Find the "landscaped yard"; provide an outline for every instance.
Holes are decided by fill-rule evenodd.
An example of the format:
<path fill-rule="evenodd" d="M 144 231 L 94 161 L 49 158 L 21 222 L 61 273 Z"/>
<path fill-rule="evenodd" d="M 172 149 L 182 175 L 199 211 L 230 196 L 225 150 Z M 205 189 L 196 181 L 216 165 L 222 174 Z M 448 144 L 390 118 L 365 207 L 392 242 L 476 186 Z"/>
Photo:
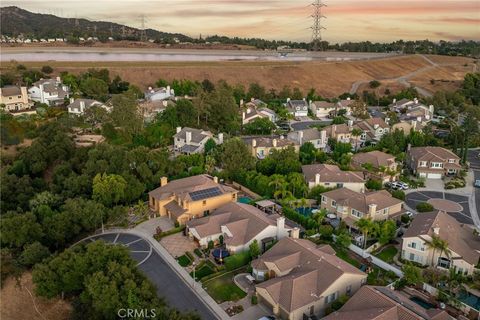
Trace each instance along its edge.
<path fill-rule="evenodd" d="M 390 264 L 393 263 L 393 259 L 396 254 L 397 254 L 398 250 L 393 246 L 390 246 L 383 249 L 383 250 L 376 254 L 375 255 L 375 256 L 384 261 Z"/>
<path fill-rule="evenodd" d="M 179 264 L 183 267 L 185 267 L 189 266 L 192 262 L 188 256 L 187 255 L 183 255 L 179 257 L 178 256 L 177 260 Z"/>
<path fill-rule="evenodd" d="M 197 281 L 204 277 L 209 275 L 215 273 L 215 271 L 208 263 L 202 262 L 195 268 L 195 277 Z M 193 277 L 193 271 L 189 274 Z"/>
<path fill-rule="evenodd" d="M 241 299 L 246 296 L 246 293 L 242 290 L 233 282 L 233 278 L 234 274 L 228 273 L 207 281 L 203 283 L 203 286 L 211 297 L 218 303 L 221 303 L 227 301 L 237 301 Z"/>
<path fill-rule="evenodd" d="M 343 249 L 340 250 L 336 249 L 336 256 L 345 261 L 358 268 L 360 268 L 361 263 L 355 259 L 349 256 L 347 250 Z"/>

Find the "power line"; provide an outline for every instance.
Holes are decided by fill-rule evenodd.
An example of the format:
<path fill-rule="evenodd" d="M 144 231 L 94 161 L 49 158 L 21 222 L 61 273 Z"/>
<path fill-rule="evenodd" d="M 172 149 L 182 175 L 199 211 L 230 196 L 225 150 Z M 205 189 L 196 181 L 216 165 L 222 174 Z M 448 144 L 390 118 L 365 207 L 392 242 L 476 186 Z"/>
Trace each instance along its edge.
<path fill-rule="evenodd" d="M 318 51 L 322 49 L 321 46 L 322 37 L 321 32 L 322 29 L 326 29 L 322 24 L 322 20 L 326 18 L 322 13 L 322 8 L 327 6 L 326 5 L 323 1 L 324 0 L 314 0 L 316 1 L 312 4 L 313 8 L 313 12 L 312 16 L 313 20 L 313 26 L 311 27 L 312 31 L 312 45 L 313 51 Z"/>
<path fill-rule="evenodd" d="M 140 39 L 140 41 L 147 41 L 146 29 L 145 26 L 146 20 L 146 16 L 142 14 L 140 17 L 141 21 Z"/>

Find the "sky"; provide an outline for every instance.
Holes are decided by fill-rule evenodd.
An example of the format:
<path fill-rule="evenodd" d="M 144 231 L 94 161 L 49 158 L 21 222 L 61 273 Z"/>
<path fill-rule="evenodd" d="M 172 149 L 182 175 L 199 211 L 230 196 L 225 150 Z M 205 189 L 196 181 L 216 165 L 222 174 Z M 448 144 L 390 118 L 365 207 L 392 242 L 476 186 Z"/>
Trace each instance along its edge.
<path fill-rule="evenodd" d="M 179 32 L 194 37 L 218 34 L 220 35 L 301 41 L 311 42 L 312 9 L 311 2 L 316 0 L 158 0 L 154 1 L 132 0 L 56 0 L 52 1 L 38 0 L 1 0 L 1 6 L 15 5 L 34 12 L 49 13 L 70 18 L 75 17 L 116 22 L 139 28 L 141 24 L 140 16 L 146 16 L 146 27 L 167 32 Z M 323 0 L 327 6 L 323 8 L 323 14 L 327 17 L 321 21 L 326 30 L 322 30 L 322 39 L 334 43 L 357 41 L 389 42 L 400 39 L 409 40 L 429 39 L 434 41 L 443 40 L 480 39 L 480 0 L 361 0 Z"/>

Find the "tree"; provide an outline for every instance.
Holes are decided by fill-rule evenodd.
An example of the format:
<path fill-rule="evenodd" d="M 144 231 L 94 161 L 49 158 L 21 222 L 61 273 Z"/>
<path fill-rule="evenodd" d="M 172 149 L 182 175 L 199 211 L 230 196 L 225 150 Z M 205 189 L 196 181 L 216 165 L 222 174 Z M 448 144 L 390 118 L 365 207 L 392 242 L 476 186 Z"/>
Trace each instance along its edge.
<path fill-rule="evenodd" d="M 250 256 L 252 259 L 256 259 L 261 253 L 259 245 L 256 239 L 249 245 L 249 250 Z"/>
<path fill-rule="evenodd" d="M 436 266 L 434 259 L 435 259 L 435 254 L 438 250 L 439 254 L 439 258 L 440 257 L 444 254 L 448 257 L 450 256 L 450 252 L 448 243 L 447 241 L 442 239 L 438 236 L 434 234 L 431 238 L 432 238 L 431 241 L 426 242 L 427 247 L 431 248 L 432 250 L 432 259 L 431 264 L 432 266 Z"/>
<path fill-rule="evenodd" d="M 369 179 L 366 183 L 365 185 L 367 189 L 372 190 L 381 190 L 383 187 L 382 181 L 377 179 Z"/>
<path fill-rule="evenodd" d="M 422 282 L 423 280 L 421 269 L 417 267 L 412 264 L 407 262 L 402 266 L 402 270 L 404 274 L 404 277 L 406 284 L 411 285 L 415 285 Z"/>
<path fill-rule="evenodd" d="M 251 135 L 267 135 L 272 133 L 272 131 L 276 129 L 276 128 L 275 124 L 271 122 L 268 118 L 257 118 L 252 121 L 246 124 L 243 128 L 245 133 Z"/>
<path fill-rule="evenodd" d="M 46 74 L 51 74 L 53 72 L 53 68 L 51 66 L 45 65 L 46 66 L 42 66 L 41 71 L 42 72 Z"/>
<path fill-rule="evenodd" d="M 143 126 L 143 120 L 137 108 L 137 101 L 130 96 L 123 94 L 113 95 L 111 102 L 113 109 L 110 115 L 113 122 L 115 126 L 121 128 L 120 131 L 124 132 L 128 139 L 131 140 L 135 135 L 139 133 Z"/>
<path fill-rule="evenodd" d="M 212 154 L 215 149 L 217 146 L 217 145 L 214 139 L 211 138 L 207 140 L 204 146 L 204 151 L 206 155 Z"/>
<path fill-rule="evenodd" d="M 386 221 L 381 222 L 379 227 L 378 228 L 378 238 L 379 242 L 383 245 L 388 243 L 395 238 L 396 232 L 396 224 L 394 221 L 390 220 L 386 220 Z"/>
<path fill-rule="evenodd" d="M 429 203 L 423 202 L 421 202 L 416 205 L 416 210 L 419 212 L 429 212 L 434 210 L 434 206 Z"/>
<path fill-rule="evenodd" d="M 346 122 L 344 117 L 338 116 L 334 118 L 332 122 L 333 125 L 345 124 L 345 122 Z"/>
<path fill-rule="evenodd" d="M 253 168 L 255 159 L 254 159 L 245 143 L 238 138 L 233 138 L 225 141 L 222 145 L 222 151 L 220 154 L 220 163 L 227 175 L 227 176 L 232 177 L 236 173 L 243 171 L 249 170 Z"/>
<path fill-rule="evenodd" d="M 335 242 L 344 248 L 348 248 L 348 247 L 351 243 L 351 235 L 346 231 L 342 231 L 344 232 L 340 232 L 337 236 L 336 234 Z"/>
<path fill-rule="evenodd" d="M 325 217 L 326 219 L 327 213 L 326 209 L 321 209 L 313 215 L 312 219 L 314 219 L 317 225 L 317 231 L 320 232 L 320 226 L 323 224 Z"/>
<path fill-rule="evenodd" d="M 23 265 L 29 267 L 41 262 L 44 259 L 50 256 L 50 252 L 48 248 L 42 245 L 40 242 L 37 241 L 32 243 L 25 246 L 24 249 L 19 258 L 19 262 Z"/>
<path fill-rule="evenodd" d="M 300 160 L 303 165 L 315 163 L 317 151 L 314 145 L 310 142 L 307 142 L 301 145 L 299 152 L 299 156 Z"/>
<path fill-rule="evenodd" d="M 104 81 L 100 79 L 94 78 L 88 78 L 81 81 L 80 85 L 80 89 L 86 97 L 102 101 L 106 101 L 108 94 L 108 84 Z"/>
<path fill-rule="evenodd" d="M 0 221 L 0 238 L 2 247 L 21 248 L 25 245 L 42 239 L 43 234 L 42 227 L 37 221 L 36 216 L 32 213 L 17 214 L 11 213 L 3 216 Z"/>
<path fill-rule="evenodd" d="M 363 132 L 358 128 L 353 128 L 351 132 L 351 134 L 355 139 L 355 151 L 357 151 L 359 146 L 359 137 L 361 136 Z"/>
<path fill-rule="evenodd" d="M 380 82 L 376 80 L 373 80 L 369 82 L 369 84 L 370 88 L 374 89 L 379 87 L 381 84 Z"/>
<path fill-rule="evenodd" d="M 100 202 L 108 207 L 113 204 L 117 204 L 124 200 L 127 183 L 123 177 L 119 175 L 102 173 L 104 174 L 98 174 L 94 177 L 93 182 L 93 199 Z"/>
<path fill-rule="evenodd" d="M 292 193 L 294 196 L 299 197 L 303 196 L 307 190 L 307 187 L 303 176 L 301 173 L 293 172 L 289 174 L 287 180 Z"/>
<path fill-rule="evenodd" d="M 358 229 L 362 232 L 364 240 L 363 247 L 365 250 L 367 243 L 368 239 L 368 235 L 374 231 L 375 230 L 375 226 L 373 222 L 370 218 L 360 218 L 362 219 L 356 221 L 355 224 Z"/>

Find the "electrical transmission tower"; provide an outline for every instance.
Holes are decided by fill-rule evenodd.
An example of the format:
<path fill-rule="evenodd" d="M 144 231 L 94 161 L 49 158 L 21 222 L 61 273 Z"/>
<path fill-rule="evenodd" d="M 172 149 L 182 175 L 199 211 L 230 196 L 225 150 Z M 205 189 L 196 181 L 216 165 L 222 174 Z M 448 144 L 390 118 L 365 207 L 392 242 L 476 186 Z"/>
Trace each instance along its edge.
<path fill-rule="evenodd" d="M 312 33 L 312 39 L 313 51 L 318 51 L 322 49 L 321 46 L 322 38 L 321 31 L 322 29 L 326 29 L 322 24 L 322 20 L 326 18 L 322 13 L 322 8 L 327 6 L 326 5 L 323 1 L 324 0 L 315 0 L 312 4 L 313 8 L 313 12 L 312 16 L 313 20 Z"/>
<path fill-rule="evenodd" d="M 140 39 L 140 41 L 147 41 L 146 29 L 145 27 L 146 19 L 145 15 L 141 15 L 140 17 L 141 21 Z"/>

